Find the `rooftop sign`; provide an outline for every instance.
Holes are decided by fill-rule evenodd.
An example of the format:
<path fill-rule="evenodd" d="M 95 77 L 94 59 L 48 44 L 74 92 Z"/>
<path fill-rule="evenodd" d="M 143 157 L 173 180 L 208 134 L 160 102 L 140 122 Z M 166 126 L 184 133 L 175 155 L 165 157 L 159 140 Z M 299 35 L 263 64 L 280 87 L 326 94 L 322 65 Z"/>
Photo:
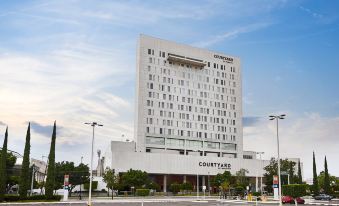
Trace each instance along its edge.
<path fill-rule="evenodd" d="M 223 60 L 225 62 L 229 63 L 233 63 L 233 58 L 229 57 L 227 57 L 215 54 L 214 57 L 215 58 Z"/>

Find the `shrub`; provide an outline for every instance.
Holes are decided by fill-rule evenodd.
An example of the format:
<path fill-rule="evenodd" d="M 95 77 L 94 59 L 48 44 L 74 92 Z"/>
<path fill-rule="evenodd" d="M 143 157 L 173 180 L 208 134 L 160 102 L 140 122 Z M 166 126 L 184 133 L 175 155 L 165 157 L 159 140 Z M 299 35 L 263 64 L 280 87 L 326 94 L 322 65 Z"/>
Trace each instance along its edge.
<path fill-rule="evenodd" d="M 176 194 L 180 191 L 181 185 L 175 182 L 171 184 L 169 188 L 169 190 L 175 194 Z"/>
<path fill-rule="evenodd" d="M 259 192 L 253 192 L 252 195 L 255 196 L 261 196 L 261 193 Z"/>
<path fill-rule="evenodd" d="M 8 202 L 19 201 L 20 200 L 20 196 L 18 195 L 5 195 L 4 197 L 4 201 Z"/>
<path fill-rule="evenodd" d="M 150 192 L 150 190 L 148 189 L 136 189 L 136 196 L 148 196 Z"/>
<path fill-rule="evenodd" d="M 193 186 L 192 183 L 188 182 L 183 183 L 181 185 L 181 189 L 187 191 L 189 191 L 193 190 Z"/>
<path fill-rule="evenodd" d="M 301 197 L 305 195 L 306 195 L 306 193 L 307 185 L 303 184 L 291 184 L 289 185 L 283 185 L 282 187 L 282 191 L 283 195 L 290 196 L 294 198 Z"/>
<path fill-rule="evenodd" d="M 57 195 L 53 195 L 51 198 L 47 199 L 45 195 L 38 195 L 28 196 L 25 198 L 20 198 L 20 196 L 18 195 L 5 195 L 4 201 L 5 200 L 7 202 L 12 202 L 24 200 L 32 201 L 37 200 L 49 200 L 60 201 L 62 197 L 63 196 Z"/>
<path fill-rule="evenodd" d="M 235 189 L 236 196 L 237 195 L 243 195 L 244 191 L 244 188 L 241 186 L 237 186 Z"/>

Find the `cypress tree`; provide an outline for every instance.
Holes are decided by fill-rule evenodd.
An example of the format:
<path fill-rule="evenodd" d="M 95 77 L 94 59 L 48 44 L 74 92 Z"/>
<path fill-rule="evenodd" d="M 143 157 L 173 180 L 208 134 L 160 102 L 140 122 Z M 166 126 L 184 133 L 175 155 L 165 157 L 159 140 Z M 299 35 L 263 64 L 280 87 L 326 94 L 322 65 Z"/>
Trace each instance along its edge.
<path fill-rule="evenodd" d="M 46 182 L 45 187 L 45 194 L 47 199 L 52 199 L 53 195 L 54 188 L 55 174 L 55 150 L 56 132 L 56 122 L 54 122 L 54 124 L 51 142 L 50 151 L 48 161 L 48 166 Z"/>
<path fill-rule="evenodd" d="M 0 202 L 4 200 L 4 195 L 6 191 L 7 173 L 6 163 L 7 157 L 7 151 L 8 133 L 8 126 L 6 129 L 5 136 L 1 153 L 0 166 Z"/>
<path fill-rule="evenodd" d="M 324 164 L 325 169 L 324 184 L 324 192 L 327 194 L 331 193 L 330 192 L 330 183 L 328 169 L 326 155 L 325 157 L 325 164 L 324 162 L 325 166 Z"/>
<path fill-rule="evenodd" d="M 26 140 L 25 145 L 23 158 L 21 172 L 19 188 L 19 192 L 20 198 L 25 199 L 27 196 L 27 191 L 29 190 L 30 186 L 30 167 L 29 169 L 30 161 L 30 122 L 27 129 L 26 138 Z"/>
<path fill-rule="evenodd" d="M 298 184 L 302 184 L 302 180 L 301 167 L 300 161 L 298 161 Z"/>
<path fill-rule="evenodd" d="M 313 189 L 314 195 L 318 195 L 319 193 L 319 188 L 317 176 L 316 164 L 315 159 L 315 154 L 313 151 Z"/>
<path fill-rule="evenodd" d="M 289 162 L 289 184 L 294 184 L 294 171 L 293 162 L 291 162 L 293 161 Z"/>

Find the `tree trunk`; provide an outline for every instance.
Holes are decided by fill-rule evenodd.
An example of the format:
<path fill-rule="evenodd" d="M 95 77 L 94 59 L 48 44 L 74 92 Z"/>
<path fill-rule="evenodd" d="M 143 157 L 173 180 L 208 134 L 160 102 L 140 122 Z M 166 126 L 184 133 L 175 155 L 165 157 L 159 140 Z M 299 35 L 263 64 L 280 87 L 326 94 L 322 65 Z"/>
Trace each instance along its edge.
<path fill-rule="evenodd" d="M 112 192 L 112 199 L 113 201 L 114 192 L 113 187 L 111 188 Z"/>

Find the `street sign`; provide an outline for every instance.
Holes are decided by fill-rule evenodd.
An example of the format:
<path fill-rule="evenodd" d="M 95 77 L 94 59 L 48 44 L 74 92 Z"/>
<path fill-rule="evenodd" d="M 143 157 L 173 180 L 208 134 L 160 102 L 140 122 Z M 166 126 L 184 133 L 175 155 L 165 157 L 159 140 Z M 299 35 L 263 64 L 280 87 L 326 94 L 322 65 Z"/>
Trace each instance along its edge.
<path fill-rule="evenodd" d="M 64 175 L 64 186 L 68 186 L 69 184 L 69 175 Z"/>
<path fill-rule="evenodd" d="M 279 184 L 278 176 L 276 175 L 274 175 L 273 178 L 273 185 L 278 184 Z"/>

